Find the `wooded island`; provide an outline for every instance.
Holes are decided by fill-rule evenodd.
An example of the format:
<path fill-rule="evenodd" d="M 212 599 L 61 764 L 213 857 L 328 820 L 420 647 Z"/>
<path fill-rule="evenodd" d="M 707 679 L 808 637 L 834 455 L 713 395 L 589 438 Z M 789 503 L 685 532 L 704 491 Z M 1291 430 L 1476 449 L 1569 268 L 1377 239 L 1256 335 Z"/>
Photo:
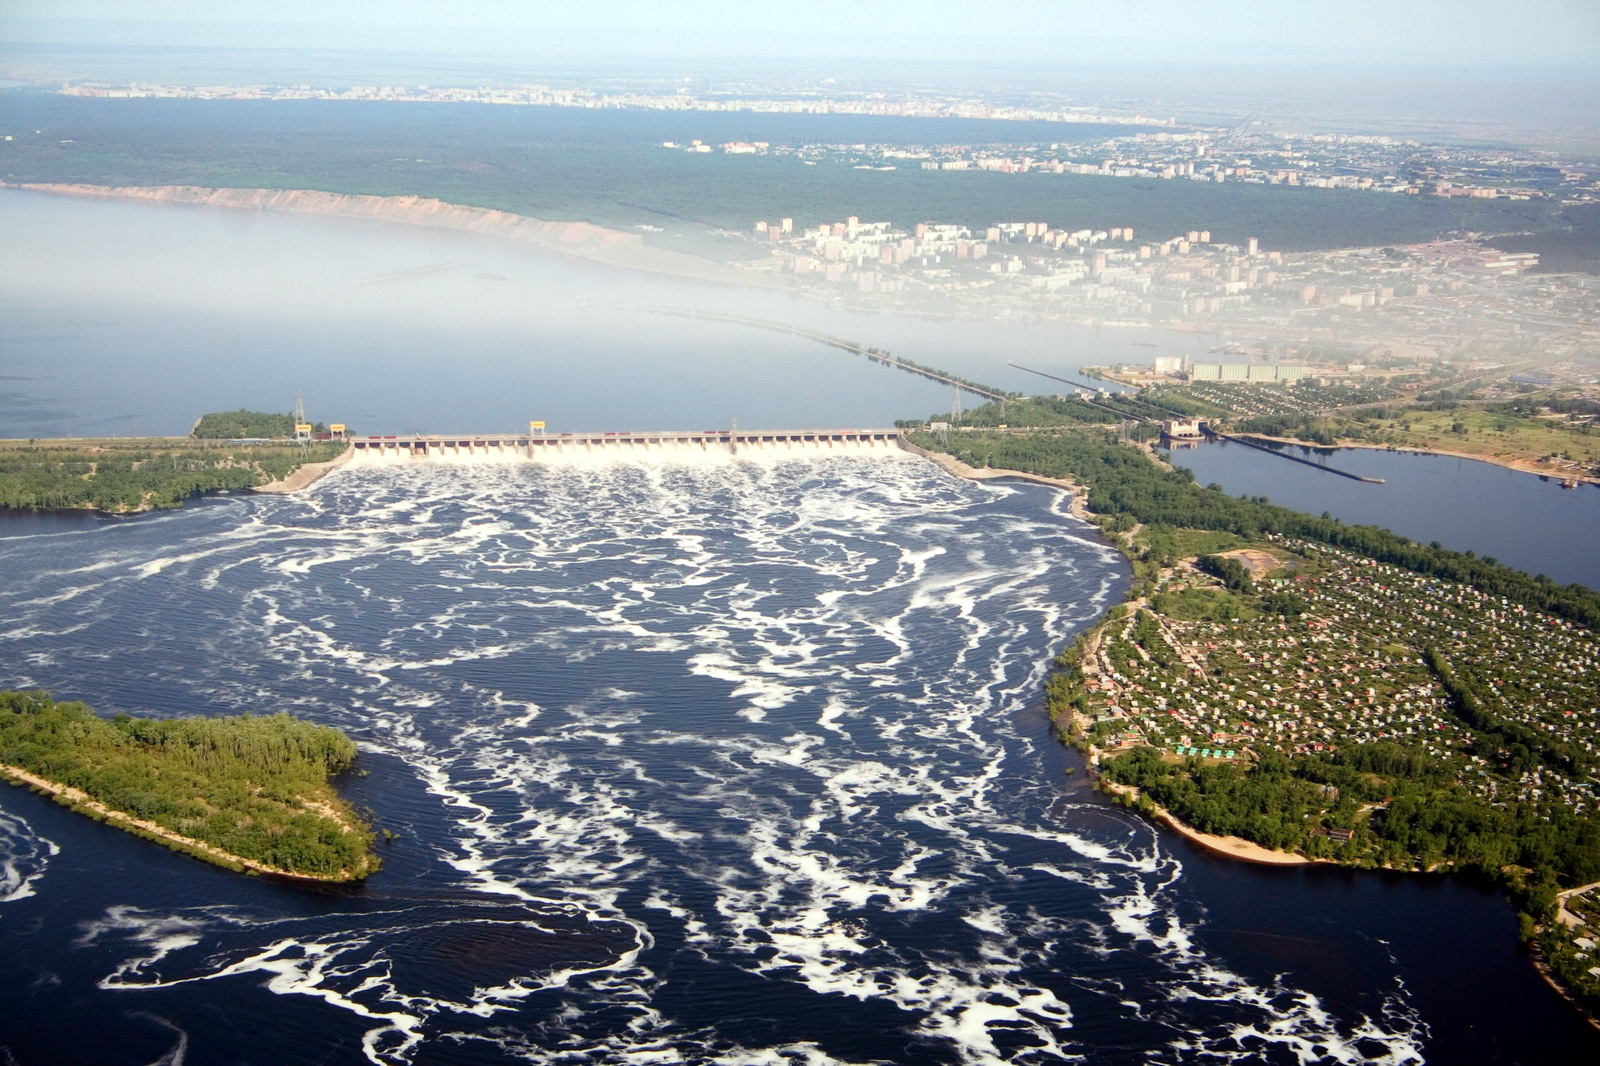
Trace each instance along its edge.
<path fill-rule="evenodd" d="M 0 691 L 0 776 L 54 795 L 58 802 L 123 829 L 226 868 L 336 882 L 360 880 L 378 868 L 371 829 L 329 783 L 331 777 L 351 768 L 357 746 L 340 731 L 284 715 L 160 719 L 119 715 L 102 719 L 82 703 L 56 702 L 45 692 Z"/>

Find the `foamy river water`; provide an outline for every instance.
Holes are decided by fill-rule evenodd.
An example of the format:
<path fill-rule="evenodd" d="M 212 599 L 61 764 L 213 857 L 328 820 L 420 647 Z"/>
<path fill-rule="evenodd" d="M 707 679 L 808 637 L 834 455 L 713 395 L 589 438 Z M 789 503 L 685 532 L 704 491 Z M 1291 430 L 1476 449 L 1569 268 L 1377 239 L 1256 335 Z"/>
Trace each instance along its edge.
<path fill-rule="evenodd" d="M 1260 870 L 1200 856 L 1088 791 L 1036 706 L 1047 658 L 1122 594 L 1125 565 L 1045 487 L 964 483 L 911 456 L 537 468 L 523 464 L 342 470 L 298 497 L 233 499 L 124 523 L 15 526 L 0 542 L 0 671 L 7 686 L 42 686 L 102 710 L 166 714 L 289 711 L 351 732 L 364 752 L 349 789 L 397 839 L 381 846 L 386 867 L 359 890 L 307 891 L 213 869 L 73 815 L 19 789 L 0 789 L 0 1041 L 18 1063 L 682 1063 L 1415 1062 L 1458 1043 L 1475 993 L 1448 989 L 1439 970 L 1469 958 L 1500 984 L 1495 1002 L 1534 1007 L 1567 1049 L 1593 1046 L 1508 950 L 1511 912 L 1487 890 L 1342 872 Z M 1434 914 L 1480 924 L 1451 948 L 1424 928 Z M 1504 1025 L 1473 1037 L 1484 1047 L 1514 1047 Z"/>

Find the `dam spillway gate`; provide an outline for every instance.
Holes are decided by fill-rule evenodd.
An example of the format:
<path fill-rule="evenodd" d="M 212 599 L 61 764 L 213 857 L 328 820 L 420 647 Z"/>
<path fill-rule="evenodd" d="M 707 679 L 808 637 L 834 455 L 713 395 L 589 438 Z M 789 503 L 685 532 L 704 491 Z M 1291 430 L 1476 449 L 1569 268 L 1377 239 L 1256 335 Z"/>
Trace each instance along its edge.
<path fill-rule="evenodd" d="M 512 461 L 553 462 L 592 460 L 622 461 L 656 459 L 813 457 L 817 455 L 891 453 L 905 451 L 902 429 L 829 430 L 830 429 L 756 431 L 711 430 L 695 432 L 615 432 L 558 434 L 366 436 L 352 440 L 354 462 L 390 464 L 430 460 L 456 462 Z"/>

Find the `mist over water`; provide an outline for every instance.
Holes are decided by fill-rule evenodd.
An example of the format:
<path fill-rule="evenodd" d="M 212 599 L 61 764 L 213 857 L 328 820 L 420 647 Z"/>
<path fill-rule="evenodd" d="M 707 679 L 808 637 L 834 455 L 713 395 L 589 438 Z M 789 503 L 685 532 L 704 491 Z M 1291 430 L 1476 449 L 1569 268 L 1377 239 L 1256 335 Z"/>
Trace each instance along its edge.
<path fill-rule="evenodd" d="M 1034 392 L 1067 387 L 1009 367 L 1008 361 L 1068 377 L 1084 364 L 1204 349 L 1195 337 L 1134 330 L 948 322 L 847 312 L 788 294 L 690 282 L 599 265 L 504 240 L 424 227 L 191 206 L 77 199 L 0 189 L 0 221 L 9 233 L 0 255 L 8 280 L 0 309 L 0 436 L 184 434 L 201 413 L 245 407 L 286 412 L 301 389 L 313 420 L 346 422 L 360 432 L 508 432 L 540 418 L 554 431 L 726 428 L 734 418 L 747 429 L 878 426 L 951 408 L 951 390 L 824 345 L 754 327 L 581 306 L 584 301 L 700 308 L 807 326 L 1006 388 Z"/>

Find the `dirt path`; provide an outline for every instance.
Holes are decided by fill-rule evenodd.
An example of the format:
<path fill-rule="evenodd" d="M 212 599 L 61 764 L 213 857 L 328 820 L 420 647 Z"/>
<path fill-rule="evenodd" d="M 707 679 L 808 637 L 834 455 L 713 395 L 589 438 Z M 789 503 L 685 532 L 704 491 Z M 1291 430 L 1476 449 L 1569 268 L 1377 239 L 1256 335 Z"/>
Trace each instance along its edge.
<path fill-rule="evenodd" d="M 1573 896 L 1583 894 L 1595 888 L 1600 888 L 1600 882 L 1594 882 L 1589 884 L 1566 890 L 1557 894 L 1557 909 L 1556 920 L 1560 923 L 1575 928 L 1585 925 L 1581 920 L 1566 909 L 1566 901 Z"/>

